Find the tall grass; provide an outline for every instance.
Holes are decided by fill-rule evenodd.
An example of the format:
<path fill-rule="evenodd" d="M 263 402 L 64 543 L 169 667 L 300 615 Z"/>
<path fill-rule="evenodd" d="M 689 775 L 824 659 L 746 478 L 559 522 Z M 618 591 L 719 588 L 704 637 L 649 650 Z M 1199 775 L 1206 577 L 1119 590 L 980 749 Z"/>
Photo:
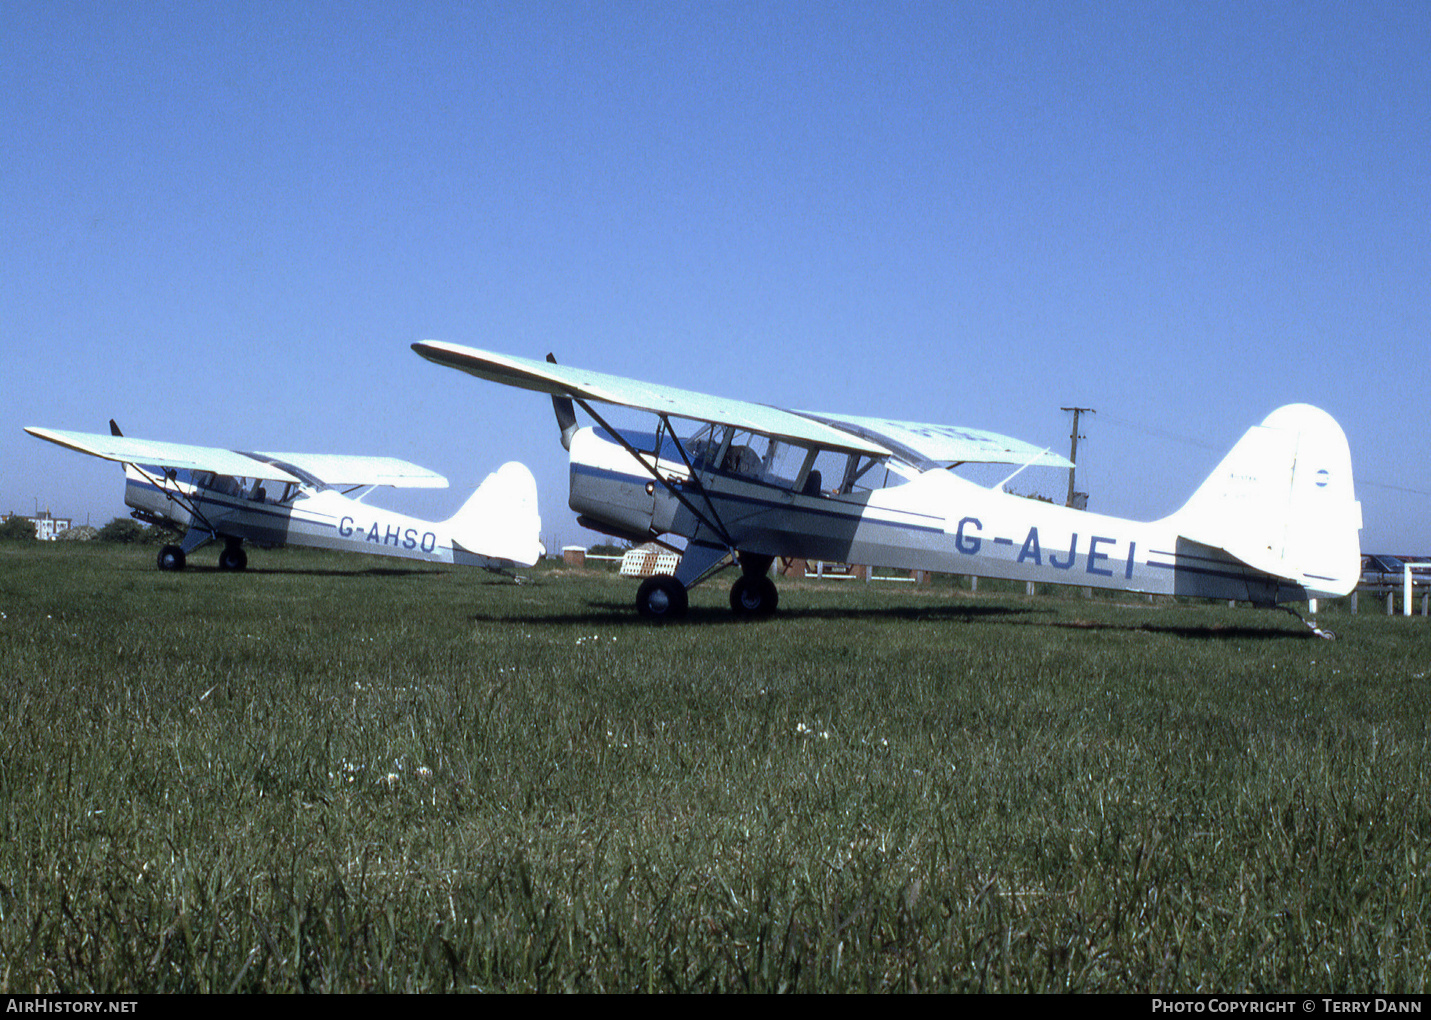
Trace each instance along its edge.
<path fill-rule="evenodd" d="M 256 553 L 242 576 L 203 568 L 167 575 L 134 550 L 0 544 L 0 991 L 582 990 L 1425 991 L 1431 963 L 1431 783 L 1428 779 L 1428 635 L 1423 620 L 1332 614 L 1341 641 L 1320 642 L 1289 617 L 1244 609 L 856 584 L 783 585 L 781 615 L 763 624 L 732 623 L 721 583 L 696 589 L 687 624 L 653 629 L 636 620 L 630 582 L 595 573 L 539 572 L 523 586 L 475 571 L 391 568 L 381 561 L 295 551 Z"/>

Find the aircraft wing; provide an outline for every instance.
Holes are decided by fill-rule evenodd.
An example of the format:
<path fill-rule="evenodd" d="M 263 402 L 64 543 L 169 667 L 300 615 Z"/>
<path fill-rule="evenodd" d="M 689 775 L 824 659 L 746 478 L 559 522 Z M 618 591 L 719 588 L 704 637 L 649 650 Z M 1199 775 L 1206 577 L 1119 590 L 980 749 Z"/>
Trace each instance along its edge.
<path fill-rule="evenodd" d="M 787 441 L 833 450 L 884 458 L 893 452 L 883 444 L 797 413 L 752 402 L 734 400 L 531 359 L 520 358 L 438 341 L 425 341 L 411 345 L 423 358 L 494 382 L 557 396 L 628 407 L 641 411 L 730 426 Z"/>
<path fill-rule="evenodd" d="M 73 450 L 116 462 L 209 472 L 221 475 L 310 484 L 319 481 L 331 485 L 399 485 L 409 487 L 446 487 L 447 479 L 416 465 L 390 458 L 297 454 L 264 454 L 101 434 L 26 427 L 27 433 Z"/>
<path fill-rule="evenodd" d="M 964 463 L 1004 463 L 1069 469 L 1073 463 L 1060 455 L 1028 443 L 988 431 L 952 426 L 899 421 L 872 417 L 841 416 L 810 412 L 800 412 L 817 420 L 886 446 L 902 459 L 922 469 Z"/>
<path fill-rule="evenodd" d="M 251 456 L 231 450 L 133 438 L 31 427 L 24 430 L 35 436 L 76 451 L 116 462 L 160 466 L 168 468 L 205 471 L 237 477 L 252 477 L 296 483 L 304 480 L 297 475 L 271 464 L 256 460 Z"/>
<path fill-rule="evenodd" d="M 252 453 L 245 456 L 259 458 L 282 468 L 296 469 L 335 487 L 379 485 L 401 488 L 446 488 L 449 482 L 444 476 L 409 462 L 397 458 L 299 453 Z"/>
<path fill-rule="evenodd" d="M 414 343 L 412 348 L 426 359 L 495 382 L 554 395 L 589 400 L 700 421 L 717 423 L 823 448 L 878 457 L 895 456 L 923 469 L 967 462 L 1026 464 L 1067 468 L 1073 464 L 1062 456 L 996 433 L 965 428 L 873 418 L 790 411 L 754 403 L 728 399 L 530 359 L 520 358 L 438 341 Z"/>

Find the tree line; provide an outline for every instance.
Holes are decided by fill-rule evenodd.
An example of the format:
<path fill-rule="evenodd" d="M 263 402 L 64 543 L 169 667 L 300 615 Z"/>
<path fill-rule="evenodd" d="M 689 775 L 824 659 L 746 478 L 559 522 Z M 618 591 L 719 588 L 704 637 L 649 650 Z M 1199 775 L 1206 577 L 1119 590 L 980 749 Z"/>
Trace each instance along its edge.
<path fill-rule="evenodd" d="M 163 526 L 145 525 L 131 518 L 117 517 L 94 532 L 93 540 L 121 544 L 159 544 L 173 540 L 174 530 Z M 36 530 L 33 520 L 16 515 L 0 522 L 0 541 L 23 541 L 36 539 Z"/>

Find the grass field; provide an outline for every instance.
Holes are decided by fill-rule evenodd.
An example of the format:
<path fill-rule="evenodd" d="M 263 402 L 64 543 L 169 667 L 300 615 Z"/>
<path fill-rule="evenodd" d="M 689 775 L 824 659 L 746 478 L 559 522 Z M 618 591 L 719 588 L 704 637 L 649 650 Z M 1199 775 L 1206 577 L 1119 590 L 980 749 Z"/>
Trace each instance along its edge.
<path fill-rule="evenodd" d="M 637 622 L 630 580 L 547 569 L 521 587 L 484 573 L 289 550 L 255 554 L 241 576 L 209 569 L 202 555 L 181 576 L 155 572 L 150 549 L 4 542 L 0 555 L 0 991 L 594 990 L 621 991 L 1426 991 L 1431 970 L 1431 632 L 1425 620 L 1323 610 L 1340 641 L 1318 641 L 1289 616 L 1246 608 L 843 582 L 783 586 L 780 616 L 755 624 L 731 621 L 723 582 L 696 589 L 687 623 L 658 629 Z"/>

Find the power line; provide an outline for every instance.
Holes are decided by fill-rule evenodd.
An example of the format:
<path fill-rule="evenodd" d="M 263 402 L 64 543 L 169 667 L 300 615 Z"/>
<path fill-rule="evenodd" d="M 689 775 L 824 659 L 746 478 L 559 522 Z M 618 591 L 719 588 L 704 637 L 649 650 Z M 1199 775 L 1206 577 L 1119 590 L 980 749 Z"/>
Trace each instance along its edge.
<path fill-rule="evenodd" d="M 1190 445 L 1216 452 L 1220 451 L 1222 447 L 1191 437 L 1167 430 L 1141 424 L 1109 415 L 1104 414 L 1101 419 L 1131 430 Z"/>
<path fill-rule="evenodd" d="M 1369 487 L 1382 489 L 1423 496 L 1431 496 L 1431 492 L 1399 486 L 1358 478 L 1355 483 L 1359 487 Z"/>
<path fill-rule="evenodd" d="M 1116 417 L 1105 413 L 1099 419 L 1131 430 L 1216 452 L 1223 452 L 1224 448 L 1201 440 L 1163 429 L 1145 425 Z M 1357 477 L 1355 481 L 1357 486 L 1381 489 L 1421 496 L 1431 496 L 1431 492 Z"/>

